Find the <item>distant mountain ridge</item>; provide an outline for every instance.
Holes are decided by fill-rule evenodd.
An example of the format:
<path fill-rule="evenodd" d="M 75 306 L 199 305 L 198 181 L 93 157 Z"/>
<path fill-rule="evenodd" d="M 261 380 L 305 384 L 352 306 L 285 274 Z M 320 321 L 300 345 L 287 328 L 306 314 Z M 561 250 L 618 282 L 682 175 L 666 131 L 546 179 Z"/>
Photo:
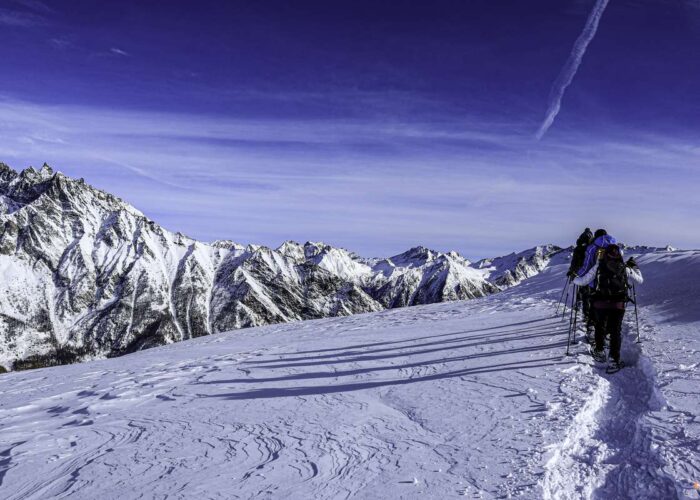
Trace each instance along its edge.
<path fill-rule="evenodd" d="M 0 162 L 0 365 L 15 369 L 72 362 L 98 357 L 114 356 L 149 347 L 229 330 L 289 321 L 340 316 L 406 306 L 481 297 L 513 285 L 539 272 L 560 248 L 550 244 L 496 259 L 485 259 L 473 264 L 456 252 L 442 253 L 419 246 L 390 258 L 366 259 L 346 250 L 321 243 L 287 241 L 276 249 L 227 241 L 204 243 L 164 229 L 121 199 L 52 170 L 47 164 L 39 170 L 30 167 L 19 173 Z"/>

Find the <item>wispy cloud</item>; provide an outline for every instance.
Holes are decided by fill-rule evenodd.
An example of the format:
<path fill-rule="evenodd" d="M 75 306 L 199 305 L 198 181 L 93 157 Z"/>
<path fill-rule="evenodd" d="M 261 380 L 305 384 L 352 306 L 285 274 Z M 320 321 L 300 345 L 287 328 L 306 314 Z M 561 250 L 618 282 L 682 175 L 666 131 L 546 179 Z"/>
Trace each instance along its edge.
<path fill-rule="evenodd" d="M 30 12 L 12 10 L 10 9 L 0 8 L 0 25 L 11 27 L 16 27 L 27 28 L 46 25 L 48 20 L 43 16 Z"/>
<path fill-rule="evenodd" d="M 0 159 L 17 167 L 48 162 L 55 167 L 117 194 L 167 227 L 205 240 L 223 238 L 274 245 L 288 238 L 327 240 L 367 254 L 388 255 L 420 242 L 446 250 L 457 249 L 473 259 L 547 241 L 565 244 L 570 236 L 586 226 L 605 225 L 625 241 L 689 246 L 700 228 L 695 216 L 677 220 L 677 214 L 699 209 L 694 191 L 700 180 L 700 160 L 696 144 L 671 137 L 603 132 L 599 135 L 571 136 L 536 144 L 513 124 L 489 124 L 475 118 L 465 121 L 395 123 L 372 120 L 235 119 L 204 115 L 164 113 L 65 106 L 47 106 L 8 100 L 0 102 Z M 652 225 L 639 234 L 640 220 L 656 220 L 666 213 L 666 223 Z"/>
<path fill-rule="evenodd" d="M 588 19 L 583 31 L 576 41 L 569 58 L 560 73 L 552 88 L 549 104 L 545 118 L 536 135 L 538 140 L 544 136 L 552 125 L 561 109 L 562 100 L 567 89 L 573 80 L 589 45 L 595 36 L 599 25 L 600 20 L 607 6 L 609 0 L 596 0 L 596 3 Z"/>
<path fill-rule="evenodd" d="M 45 14 L 50 14 L 55 11 L 45 3 L 39 0 L 14 0 L 14 3 L 25 6 L 26 7 L 33 11 Z"/>
<path fill-rule="evenodd" d="M 54 47 L 62 50 L 67 49 L 73 46 L 73 42 L 67 38 L 63 37 L 56 37 L 49 39 L 49 43 Z"/>
<path fill-rule="evenodd" d="M 130 54 L 123 50 L 118 48 L 112 47 L 110 50 L 111 53 L 121 56 L 129 56 Z"/>

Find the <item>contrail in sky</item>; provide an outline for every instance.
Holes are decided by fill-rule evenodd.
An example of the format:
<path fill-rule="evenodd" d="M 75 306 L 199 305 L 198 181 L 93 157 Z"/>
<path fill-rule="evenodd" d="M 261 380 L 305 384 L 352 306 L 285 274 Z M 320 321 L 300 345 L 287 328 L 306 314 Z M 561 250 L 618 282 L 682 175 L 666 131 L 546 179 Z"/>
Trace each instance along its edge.
<path fill-rule="evenodd" d="M 542 138 L 547 132 L 553 123 L 561 108 L 562 99 L 566 90 L 572 82 L 588 46 L 596 34 L 600 20 L 609 1 L 610 0 L 597 0 L 593 9 L 581 34 L 576 41 L 568 60 L 554 83 L 550 96 L 548 109 L 544 120 L 536 135 L 538 140 Z"/>

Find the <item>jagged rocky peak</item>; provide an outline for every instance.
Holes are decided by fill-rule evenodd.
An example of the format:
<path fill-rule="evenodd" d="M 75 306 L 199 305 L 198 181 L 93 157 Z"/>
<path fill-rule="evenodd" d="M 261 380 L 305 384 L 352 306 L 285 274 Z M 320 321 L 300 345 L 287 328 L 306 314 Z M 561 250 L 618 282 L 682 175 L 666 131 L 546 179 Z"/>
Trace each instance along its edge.
<path fill-rule="evenodd" d="M 434 260 L 439 255 L 439 252 L 434 251 L 423 246 L 416 246 L 403 253 L 394 256 L 389 259 L 394 265 L 407 266 L 412 267 L 425 265 L 425 264 Z"/>
<path fill-rule="evenodd" d="M 310 259 L 329 251 L 332 247 L 328 245 L 323 242 L 317 242 L 307 241 L 303 247 L 305 255 L 305 258 Z"/>
<path fill-rule="evenodd" d="M 452 250 L 453 251 L 449 251 L 446 255 L 451 259 L 455 260 L 460 261 L 467 265 L 470 265 L 471 263 L 468 259 L 464 258 L 459 252 Z"/>
<path fill-rule="evenodd" d="M 450 252 L 446 254 L 421 246 L 416 246 L 403 253 L 384 259 L 375 259 L 368 261 L 372 266 L 373 271 L 379 275 L 386 277 L 394 276 L 398 273 L 403 273 L 407 270 L 415 269 L 420 270 L 429 267 L 448 267 L 453 264 L 463 267 L 470 266 L 469 262 L 456 252 Z"/>
<path fill-rule="evenodd" d="M 55 177 L 66 177 L 60 172 L 55 172 L 48 164 L 44 163 L 42 167 L 38 170 L 31 166 L 21 171 L 19 177 L 23 182 L 29 185 L 43 183 L 52 179 Z"/>
<path fill-rule="evenodd" d="M 212 242 L 211 241 L 210 245 L 215 248 L 223 249 L 228 250 L 234 250 L 243 251 L 245 248 L 245 246 L 235 242 L 231 240 L 216 240 Z"/>
<path fill-rule="evenodd" d="M 14 209 L 18 210 L 25 206 L 39 202 L 46 196 L 66 209 L 70 206 L 79 212 L 90 212 L 95 210 L 108 211 L 125 210 L 136 216 L 145 217 L 142 213 L 116 196 L 85 183 L 83 179 L 74 179 L 52 169 L 49 165 L 45 163 L 38 171 L 33 167 L 29 167 L 18 173 L 5 164 L 4 174 L 0 169 L 0 177 L 7 179 L 4 183 L 0 182 L 0 193 L 14 204 Z"/>
<path fill-rule="evenodd" d="M 4 163 L 0 162 L 0 189 L 5 189 L 9 183 L 15 179 L 19 175 L 16 171 Z"/>
<path fill-rule="evenodd" d="M 304 254 L 306 262 L 314 265 L 338 277 L 351 282 L 359 282 L 364 277 L 372 272 L 371 267 L 364 262 L 355 254 L 345 249 L 331 246 L 321 242 L 307 242 L 304 246 Z"/>
<path fill-rule="evenodd" d="M 48 164 L 44 163 L 42 167 L 38 170 L 31 166 L 21 171 L 19 175 L 25 182 L 30 183 L 36 183 L 45 181 L 49 179 L 54 176 L 54 171 Z"/>
<path fill-rule="evenodd" d="M 287 240 L 275 250 L 285 257 L 290 259 L 297 263 L 301 263 L 305 262 L 305 247 L 297 242 L 291 240 Z"/>
<path fill-rule="evenodd" d="M 518 253 L 512 253 L 508 255 L 500 257 L 488 259 L 482 259 L 473 265 L 477 268 L 487 272 L 487 279 L 501 288 L 501 289 L 513 286 L 528 278 L 533 276 L 541 271 L 548 263 L 551 257 L 564 250 L 556 245 L 548 244 L 547 245 L 537 246 Z"/>
<path fill-rule="evenodd" d="M 44 163 L 41 168 L 37 173 L 40 178 L 45 179 L 51 178 L 54 174 L 54 172 L 52 168 L 46 163 Z"/>
<path fill-rule="evenodd" d="M 4 179 L 2 186 L 3 194 L 17 205 L 20 206 L 30 203 L 39 197 L 51 187 L 51 181 L 55 175 L 49 166 L 45 166 L 39 171 L 30 166 L 19 173 L 10 170 L 5 172 L 2 176 Z"/>
<path fill-rule="evenodd" d="M 319 242 L 285 242 L 276 249 L 252 244 L 245 246 L 226 239 L 204 244 L 182 234 L 168 231 L 119 198 L 45 167 L 17 172 L 0 163 L 0 341 L 0 366 L 17 369 L 78 361 L 88 358 L 114 356 L 153 346 L 237 328 L 382 310 L 389 308 L 479 297 L 498 291 L 492 276 L 505 284 L 538 271 L 552 249 L 546 246 L 523 255 L 490 260 L 479 269 L 456 252 L 442 253 L 420 246 L 388 259 L 364 259 L 347 250 Z"/>

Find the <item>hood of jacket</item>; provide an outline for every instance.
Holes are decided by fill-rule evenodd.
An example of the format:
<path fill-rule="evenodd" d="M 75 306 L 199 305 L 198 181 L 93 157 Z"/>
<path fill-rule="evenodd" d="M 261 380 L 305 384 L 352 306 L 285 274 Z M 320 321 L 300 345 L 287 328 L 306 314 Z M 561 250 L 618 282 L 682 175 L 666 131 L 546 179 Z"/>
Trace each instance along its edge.
<path fill-rule="evenodd" d="M 610 245 L 618 243 L 617 242 L 617 241 L 613 236 L 609 235 L 604 235 L 595 239 L 593 243 L 596 246 L 601 248 L 605 248 Z"/>

